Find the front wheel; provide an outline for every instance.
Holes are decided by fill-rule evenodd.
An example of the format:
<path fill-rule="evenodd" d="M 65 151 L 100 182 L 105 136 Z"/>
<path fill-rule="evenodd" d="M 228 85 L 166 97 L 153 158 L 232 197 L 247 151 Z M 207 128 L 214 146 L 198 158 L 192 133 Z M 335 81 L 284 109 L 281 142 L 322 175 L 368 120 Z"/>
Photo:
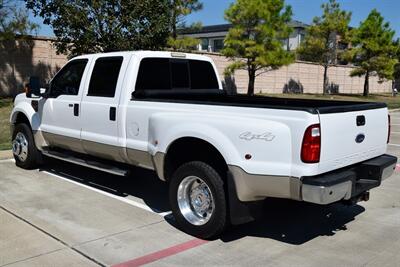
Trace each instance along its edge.
<path fill-rule="evenodd" d="M 215 237 L 222 233 L 225 228 L 227 221 L 227 208 L 223 181 L 219 174 L 210 166 L 203 162 L 197 161 L 193 161 L 184 164 L 176 170 L 171 179 L 169 189 L 169 197 L 173 214 L 178 223 L 179 227 L 184 231 L 194 236 L 206 239 Z"/>
<path fill-rule="evenodd" d="M 16 164 L 18 166 L 25 169 L 32 169 L 37 167 L 39 161 L 40 153 L 37 149 L 35 145 L 34 140 L 31 129 L 25 123 L 21 123 L 16 125 L 12 135 L 12 149 Z"/>

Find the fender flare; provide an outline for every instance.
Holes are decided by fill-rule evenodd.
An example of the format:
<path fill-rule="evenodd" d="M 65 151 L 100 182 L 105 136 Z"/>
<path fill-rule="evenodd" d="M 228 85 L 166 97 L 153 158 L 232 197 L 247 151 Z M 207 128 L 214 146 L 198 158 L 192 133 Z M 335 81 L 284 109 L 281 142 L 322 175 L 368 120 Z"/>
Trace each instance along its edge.
<path fill-rule="evenodd" d="M 198 139 L 208 143 L 214 147 L 222 156 L 226 163 L 229 164 L 240 158 L 239 152 L 235 148 L 231 141 L 219 130 L 213 127 L 208 126 L 202 123 L 187 123 L 184 127 L 181 123 L 179 126 L 179 131 L 175 131 L 172 126 L 170 129 L 159 141 L 159 145 L 156 147 L 154 147 L 155 152 L 161 152 L 166 154 L 172 144 L 176 141 L 180 139 L 189 137 Z M 194 124 L 195 124 L 198 128 L 201 124 L 202 130 L 208 134 L 201 134 L 203 133 L 192 129 L 194 128 Z"/>
<path fill-rule="evenodd" d="M 10 122 L 11 124 L 15 124 L 18 114 L 22 113 L 28 120 L 31 128 L 34 131 L 38 130 L 40 125 L 40 119 L 39 115 L 28 102 L 19 102 L 14 108 L 10 116 Z"/>

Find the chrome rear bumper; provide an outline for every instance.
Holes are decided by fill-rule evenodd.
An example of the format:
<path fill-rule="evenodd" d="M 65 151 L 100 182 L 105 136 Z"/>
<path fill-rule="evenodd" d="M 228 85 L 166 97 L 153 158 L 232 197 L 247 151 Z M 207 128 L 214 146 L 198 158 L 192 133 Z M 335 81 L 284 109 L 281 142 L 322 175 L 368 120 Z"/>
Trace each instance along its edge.
<path fill-rule="evenodd" d="M 306 184 L 302 185 L 302 200 L 308 202 L 320 204 L 328 204 L 336 202 L 342 200 L 347 200 L 351 198 L 351 193 L 352 185 L 351 181 L 347 181 L 342 183 L 331 186 L 322 186 L 308 185 Z"/>
<path fill-rule="evenodd" d="M 386 179 L 392 175 L 395 169 L 397 158 L 389 155 L 382 155 L 382 156 L 357 164 L 346 169 L 312 177 L 303 177 L 301 190 L 302 200 L 308 202 L 319 204 L 328 204 L 343 200 L 349 200 L 357 197 L 371 189 L 380 186 L 382 180 Z"/>
<path fill-rule="evenodd" d="M 389 177 L 393 174 L 396 164 L 398 158 L 388 155 L 382 155 L 382 156 L 338 170 L 315 176 L 296 178 L 298 177 L 273 176 L 249 174 L 239 167 L 230 165 L 229 170 L 232 175 L 237 197 L 240 201 L 245 202 L 261 200 L 270 197 L 283 198 L 304 201 L 323 205 L 345 200 L 354 199 L 371 189 L 380 185 L 381 181 Z"/>

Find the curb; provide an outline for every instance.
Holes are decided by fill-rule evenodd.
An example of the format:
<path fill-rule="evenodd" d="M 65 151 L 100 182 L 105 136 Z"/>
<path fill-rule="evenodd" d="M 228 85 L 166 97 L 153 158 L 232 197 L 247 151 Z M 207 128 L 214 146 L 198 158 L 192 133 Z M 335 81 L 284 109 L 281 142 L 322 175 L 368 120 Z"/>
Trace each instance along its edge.
<path fill-rule="evenodd" d="M 0 160 L 8 159 L 13 158 L 12 150 L 4 150 L 0 151 Z"/>

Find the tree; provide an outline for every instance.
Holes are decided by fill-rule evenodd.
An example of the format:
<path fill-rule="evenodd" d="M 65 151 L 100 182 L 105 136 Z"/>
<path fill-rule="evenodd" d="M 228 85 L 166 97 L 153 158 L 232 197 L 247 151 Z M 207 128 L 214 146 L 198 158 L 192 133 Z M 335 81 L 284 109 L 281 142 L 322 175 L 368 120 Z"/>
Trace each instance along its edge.
<path fill-rule="evenodd" d="M 378 76 L 381 82 L 385 79 L 393 79 L 394 69 L 395 66 L 398 61 L 396 58 L 396 54 L 398 50 L 398 46 L 393 40 L 395 33 L 395 31 L 391 29 L 389 23 L 384 21 L 384 19 L 378 11 L 374 8 L 367 17 L 354 32 L 352 39 L 352 44 L 353 48 L 346 53 L 346 57 L 357 67 L 351 72 L 351 76 L 364 76 L 365 78 L 363 95 L 368 97 L 369 91 L 369 76 Z"/>
<path fill-rule="evenodd" d="M 350 31 L 349 30 L 349 23 L 351 19 L 351 13 L 340 9 L 340 5 L 334 0 L 329 0 L 329 2 L 322 5 L 323 13 L 321 17 L 315 17 L 311 26 L 308 27 L 305 39 L 297 51 L 300 59 L 307 61 L 316 62 L 324 67 L 323 88 L 323 94 L 328 93 L 328 76 L 327 74 L 329 66 L 336 63 L 339 52 L 338 49 L 338 36 L 340 37 L 340 41 L 344 42 L 348 41 Z"/>
<path fill-rule="evenodd" d="M 121 50 L 158 49 L 165 46 L 169 34 L 170 8 L 169 0 L 94 0 L 90 1 L 82 0 L 73 0 L 69 1 L 59 0 L 25 0 L 28 8 L 33 10 L 34 14 L 44 18 L 44 23 L 52 26 L 57 40 L 55 44 L 59 53 L 69 53 L 70 56 L 86 53 L 104 52 Z"/>
<path fill-rule="evenodd" d="M 0 42 L 5 41 L 14 40 L 16 36 L 22 37 L 34 33 L 38 29 L 38 25 L 30 21 L 27 11 L 23 8 L 19 7 L 15 1 L 9 0 L 0 0 Z"/>
<path fill-rule="evenodd" d="M 199 40 L 194 38 L 188 37 L 178 37 L 178 29 L 197 28 L 201 27 L 201 23 L 194 23 L 188 27 L 185 22 L 185 17 L 190 14 L 197 11 L 201 10 L 203 7 L 202 3 L 198 0 L 171 0 L 171 20 L 170 24 L 171 34 L 170 38 L 168 40 L 168 46 L 175 50 L 187 50 L 192 48 L 199 44 Z"/>
<path fill-rule="evenodd" d="M 224 72 L 227 75 L 233 74 L 235 70 L 240 69 L 247 70 L 249 79 L 248 88 L 248 95 L 254 95 L 255 78 L 262 73 L 272 69 L 276 69 L 283 65 L 287 65 L 294 61 L 294 55 L 283 48 L 282 40 L 289 37 L 291 30 L 288 24 L 291 18 L 292 12 L 291 7 L 285 5 L 284 0 L 238 0 L 225 11 L 225 18 L 233 25 L 225 39 L 225 46 L 222 53 L 233 61 Z"/>
<path fill-rule="evenodd" d="M 185 22 L 184 19 L 185 17 L 193 12 L 201 10 L 203 7 L 202 2 L 201 4 L 199 0 L 171 0 L 171 32 L 172 38 L 177 39 L 177 28 L 180 26 L 185 26 Z"/>
<path fill-rule="evenodd" d="M 177 37 L 177 39 L 174 39 L 171 37 L 168 39 L 167 46 L 171 48 L 175 51 L 188 51 L 192 50 L 199 44 L 200 40 L 190 37 L 185 37 L 187 36 L 183 37 Z"/>

